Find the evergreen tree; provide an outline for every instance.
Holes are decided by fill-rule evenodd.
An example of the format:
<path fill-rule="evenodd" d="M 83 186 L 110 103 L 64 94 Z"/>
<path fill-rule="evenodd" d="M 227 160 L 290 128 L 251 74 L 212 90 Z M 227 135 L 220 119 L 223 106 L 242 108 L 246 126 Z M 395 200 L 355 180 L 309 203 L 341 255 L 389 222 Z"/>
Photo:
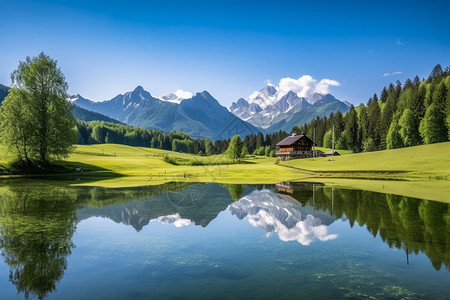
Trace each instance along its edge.
<path fill-rule="evenodd" d="M 234 135 L 226 151 L 228 157 L 234 160 L 239 160 L 241 156 L 242 152 L 243 143 L 239 135 L 235 134 L 237 135 Z"/>
<path fill-rule="evenodd" d="M 244 158 L 249 154 L 246 146 L 244 144 L 242 147 L 241 155 L 240 153 L 240 158 Z"/>
<path fill-rule="evenodd" d="M 401 91 L 401 86 L 398 81 L 397 88 L 393 89 L 389 89 L 387 100 L 385 105 L 381 114 L 380 129 L 380 149 L 386 149 L 386 142 L 387 134 L 391 124 L 393 116 L 396 110 L 399 92 L 398 94 L 398 88 L 399 86 Z"/>
<path fill-rule="evenodd" d="M 446 100 L 448 91 L 445 83 L 443 79 L 436 87 L 433 93 L 432 98 L 432 102 L 440 109 L 445 112 L 446 110 Z"/>
<path fill-rule="evenodd" d="M 359 120 L 359 124 L 360 140 L 363 142 L 369 138 L 370 131 L 369 126 L 370 126 L 368 112 L 367 107 L 363 104 L 361 104 L 359 108 L 360 108 Z"/>
<path fill-rule="evenodd" d="M 428 79 L 428 80 L 440 77 L 443 73 L 443 72 L 442 68 L 440 64 L 437 64 L 433 69 Z"/>
<path fill-rule="evenodd" d="M 210 140 L 209 139 L 205 139 L 205 154 L 209 156 L 212 155 L 212 144 Z"/>
<path fill-rule="evenodd" d="M 261 148 L 259 147 L 264 146 L 264 137 L 262 133 L 260 132 L 259 131 L 256 137 L 256 148 Z"/>
<path fill-rule="evenodd" d="M 373 142 L 376 146 L 377 150 L 379 147 L 381 139 L 380 127 L 381 112 L 377 98 L 375 98 L 371 100 L 373 101 L 369 101 L 367 110 L 368 114 L 368 125 L 369 132 L 368 136 L 372 138 Z"/>
<path fill-rule="evenodd" d="M 346 144 L 348 149 L 353 151 L 355 152 L 359 152 L 360 150 L 360 143 L 358 140 L 359 135 L 358 132 L 358 120 L 357 113 L 353 105 L 352 105 L 350 110 L 347 114 L 346 117 L 346 121 L 345 130 L 346 134 L 344 137 L 346 140 Z"/>

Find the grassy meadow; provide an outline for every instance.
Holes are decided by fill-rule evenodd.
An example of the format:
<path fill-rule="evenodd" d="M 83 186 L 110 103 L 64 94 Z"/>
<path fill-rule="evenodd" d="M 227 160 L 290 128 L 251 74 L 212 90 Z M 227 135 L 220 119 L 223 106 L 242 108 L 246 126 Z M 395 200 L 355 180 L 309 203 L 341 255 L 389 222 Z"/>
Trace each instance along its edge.
<path fill-rule="evenodd" d="M 450 188 L 450 142 L 391 150 L 353 154 L 349 151 L 338 151 L 343 155 L 329 158 L 300 159 L 279 162 L 277 158 L 250 156 L 238 163 L 232 161 L 225 155 L 201 156 L 149 148 L 128 146 L 115 144 L 85 145 L 78 145 L 70 157 L 57 163 L 71 170 L 64 178 L 68 178 L 70 184 L 112 187 L 123 187 L 160 184 L 168 182 L 209 182 L 247 184 L 270 184 L 286 181 L 315 181 L 337 186 L 355 188 L 449 202 Z M 6 154 L 0 157 L 0 165 L 6 165 L 8 158 Z M 83 172 L 72 171 L 78 167 L 83 167 Z M 324 152 L 330 149 L 317 148 Z M 51 176 L 60 178 L 61 174 Z"/>

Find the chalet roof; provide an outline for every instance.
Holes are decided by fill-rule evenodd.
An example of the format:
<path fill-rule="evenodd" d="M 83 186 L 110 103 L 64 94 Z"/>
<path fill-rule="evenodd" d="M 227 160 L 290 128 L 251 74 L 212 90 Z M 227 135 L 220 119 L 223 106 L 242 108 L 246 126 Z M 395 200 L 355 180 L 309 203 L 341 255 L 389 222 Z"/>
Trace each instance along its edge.
<path fill-rule="evenodd" d="M 303 133 L 300 135 L 296 135 L 295 133 L 290 136 L 287 137 L 275 145 L 278 146 L 288 146 L 293 144 L 299 140 L 303 138 L 308 139 L 306 140 L 312 144 L 314 142 Z"/>
<path fill-rule="evenodd" d="M 333 154 L 333 151 L 329 151 L 323 154 L 326 156 L 334 156 L 332 155 L 336 156 L 340 156 L 340 153 L 339 152 L 335 150 Z"/>

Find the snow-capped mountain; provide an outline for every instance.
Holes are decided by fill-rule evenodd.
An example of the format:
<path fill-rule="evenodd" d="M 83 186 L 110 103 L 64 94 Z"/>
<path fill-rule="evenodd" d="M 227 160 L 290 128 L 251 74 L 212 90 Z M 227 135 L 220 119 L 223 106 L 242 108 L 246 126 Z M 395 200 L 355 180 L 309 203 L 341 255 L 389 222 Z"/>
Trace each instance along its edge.
<path fill-rule="evenodd" d="M 243 197 L 238 201 L 231 204 L 228 208 L 231 214 L 236 216 L 241 220 L 245 218 L 250 224 L 263 230 L 269 235 L 275 233 L 281 241 L 296 241 L 303 245 L 310 245 L 314 240 L 327 241 L 337 238 L 337 234 L 329 234 L 327 226 L 337 220 L 328 214 L 320 211 L 315 211 L 313 207 L 309 206 L 302 207 L 294 198 L 293 201 L 287 201 L 282 197 L 290 197 L 286 195 L 282 195 L 266 189 L 261 190 L 256 190 Z"/>
<path fill-rule="evenodd" d="M 79 95 L 73 96 L 69 99 L 72 103 L 78 106 L 91 111 L 96 112 L 115 119 L 123 123 L 138 127 L 150 129 L 161 130 L 165 132 L 176 131 L 184 132 L 188 134 L 192 137 L 201 138 L 208 138 L 212 140 L 231 138 L 236 133 L 244 136 L 252 133 L 256 134 L 259 130 L 252 125 L 240 119 L 231 113 L 206 91 L 193 95 L 188 92 L 184 92 L 180 90 L 171 96 L 166 96 L 164 100 L 155 97 L 138 85 L 133 91 L 118 95 L 110 100 L 97 102 L 86 99 Z M 184 99 L 182 98 L 191 95 L 190 98 Z"/>
<path fill-rule="evenodd" d="M 309 121 L 317 116 L 321 117 L 337 111 L 346 112 L 351 106 L 335 98 L 329 94 L 314 93 L 308 97 L 301 97 L 293 91 L 283 92 L 273 85 L 269 84 L 258 92 L 252 93 L 247 100 L 240 98 L 237 102 L 233 102 L 229 109 L 230 111 L 241 119 L 246 121 L 253 125 L 272 132 L 271 127 L 284 120 L 290 118 L 291 115 L 297 114 L 301 111 L 308 110 L 308 114 L 302 116 L 294 126 L 302 124 Z M 289 131 L 293 128 L 281 128 L 279 123 L 275 128 Z M 330 105 L 330 98 L 332 102 L 337 102 L 333 105 Z M 320 101 L 326 98 L 328 101 Z M 322 106 L 326 104 L 326 108 Z"/>

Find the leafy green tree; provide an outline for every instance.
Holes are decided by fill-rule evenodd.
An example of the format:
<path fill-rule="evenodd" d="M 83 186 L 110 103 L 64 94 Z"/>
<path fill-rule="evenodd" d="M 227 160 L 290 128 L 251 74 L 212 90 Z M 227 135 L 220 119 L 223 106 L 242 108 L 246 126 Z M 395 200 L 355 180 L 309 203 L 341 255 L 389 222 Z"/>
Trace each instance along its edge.
<path fill-rule="evenodd" d="M 448 91 L 447 88 L 446 83 L 445 85 L 444 81 L 441 81 L 436 87 L 433 93 L 432 98 L 432 102 L 435 103 L 438 108 L 444 111 L 446 110 L 446 99 Z"/>
<path fill-rule="evenodd" d="M 238 160 L 241 158 L 243 143 L 239 135 L 235 134 L 231 140 L 227 150 L 226 151 L 228 157 L 234 160 Z"/>
<path fill-rule="evenodd" d="M 328 130 L 325 134 L 324 136 L 323 143 L 323 147 L 327 148 L 331 148 L 332 146 L 332 130 Z"/>
<path fill-rule="evenodd" d="M 417 120 L 414 115 L 411 109 L 404 109 L 402 116 L 400 117 L 399 124 L 400 128 L 399 133 L 402 139 L 403 145 L 407 147 L 417 145 L 420 143 L 420 139 Z"/>
<path fill-rule="evenodd" d="M 240 153 L 240 158 L 244 158 L 249 154 L 246 146 L 244 144 L 242 147 L 241 155 Z"/>
<path fill-rule="evenodd" d="M 399 124 L 398 123 L 397 118 L 393 118 L 395 119 L 392 121 L 388 132 L 386 141 L 387 145 L 387 149 L 394 149 L 403 147 L 402 137 L 401 136 L 399 132 L 400 128 Z"/>
<path fill-rule="evenodd" d="M 24 101 L 25 95 L 22 95 L 22 91 L 14 88 L 5 99 L 0 109 L 0 134 L 2 141 L 10 150 L 14 150 L 17 157 L 20 161 L 24 161 L 28 164 L 30 160 L 30 155 L 32 155 L 32 145 L 33 141 L 32 130 L 33 129 L 32 118 L 28 109 L 26 101 Z"/>
<path fill-rule="evenodd" d="M 366 152 L 376 151 L 377 150 L 377 146 L 371 137 L 370 137 L 363 141 L 363 151 Z"/>
<path fill-rule="evenodd" d="M 265 146 L 264 151 L 264 155 L 268 157 L 269 157 L 271 149 L 270 150 L 270 146 Z"/>
<path fill-rule="evenodd" d="M 420 134 L 425 144 L 437 143 L 447 141 L 448 137 L 448 133 L 445 121 L 445 115 L 443 111 L 439 109 L 436 104 L 432 103 L 428 108 L 426 112 L 425 116 L 422 120 L 419 127 Z"/>
<path fill-rule="evenodd" d="M 13 90 L 18 90 L 13 99 L 17 100 L 20 96 L 24 108 L 28 111 L 23 115 L 28 119 L 21 119 L 16 122 L 28 122 L 32 125 L 30 129 L 30 134 L 32 137 L 30 147 L 30 154 L 42 163 L 46 163 L 51 156 L 64 157 L 68 155 L 73 148 L 72 144 L 76 141 L 75 120 L 71 112 L 72 108 L 70 103 L 66 101 L 67 95 L 67 85 L 63 73 L 57 66 L 57 62 L 44 54 L 42 53 L 38 56 L 33 58 L 27 57 L 24 62 L 19 62 L 19 66 L 11 75 Z M 3 125 L 2 133 L 10 135 L 14 129 Z M 2 110 L 2 114 L 8 114 L 8 111 Z"/>
<path fill-rule="evenodd" d="M 209 139 L 205 139 L 205 151 L 206 155 L 210 156 L 211 154 L 212 156 L 212 143 Z"/>
<path fill-rule="evenodd" d="M 338 139 L 336 144 L 336 148 L 339 149 L 343 150 L 347 150 L 349 149 L 348 140 L 349 140 L 348 135 L 349 135 L 347 131 L 348 130 L 344 130 Z"/>

